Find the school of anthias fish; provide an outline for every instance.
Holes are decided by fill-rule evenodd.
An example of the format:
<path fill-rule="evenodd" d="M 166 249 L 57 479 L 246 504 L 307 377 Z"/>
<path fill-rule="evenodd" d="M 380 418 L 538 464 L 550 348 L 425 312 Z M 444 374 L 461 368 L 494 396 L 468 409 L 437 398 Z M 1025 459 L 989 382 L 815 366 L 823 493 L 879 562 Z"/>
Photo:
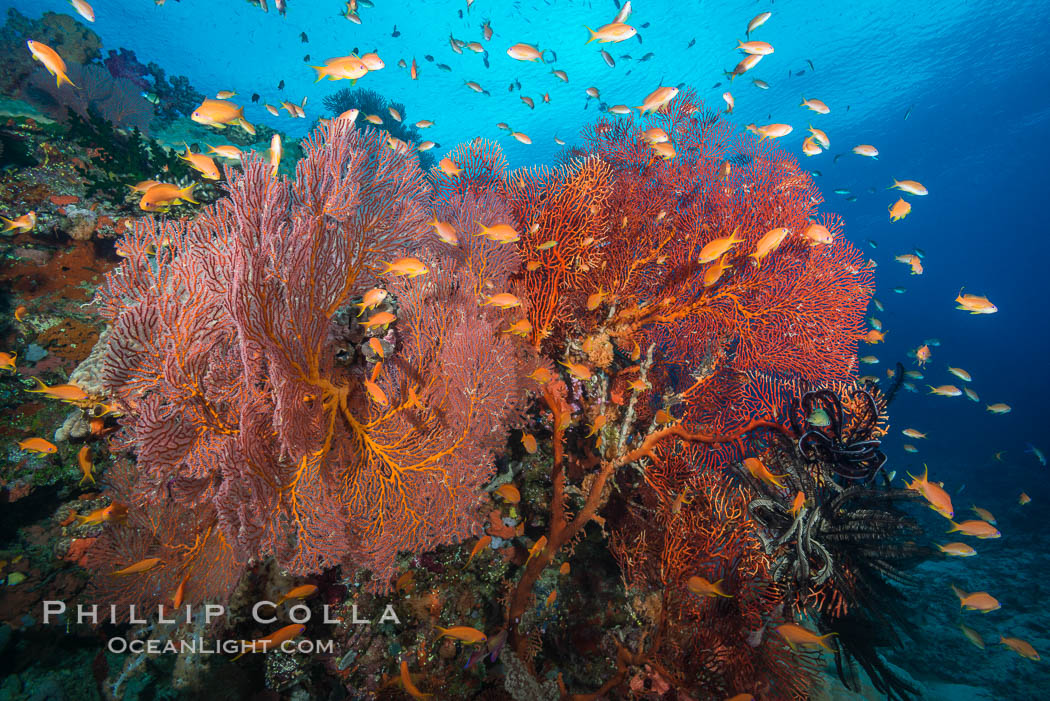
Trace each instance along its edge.
<path fill-rule="evenodd" d="M 1000 538 L 995 518 L 986 508 L 972 506 L 976 519 L 958 519 L 946 486 L 925 473 L 906 483 L 952 526 L 948 532 L 979 540 Z M 255 127 L 244 118 L 244 108 L 234 100 L 239 93 L 231 88 L 203 101 L 192 114 L 193 121 L 214 128 L 218 137 L 226 128 L 239 128 L 254 134 Z M 313 70 L 317 80 L 348 80 L 353 83 L 387 67 L 376 52 L 332 57 L 303 70 Z M 638 30 L 630 24 L 632 1 L 626 0 L 608 23 L 581 31 L 581 43 L 592 44 L 610 67 L 616 59 L 603 47 L 635 38 Z M 768 22 L 776 22 L 775 12 L 765 10 L 746 23 L 747 38 L 735 47 L 744 57 L 726 74 L 731 83 L 764 61 L 775 61 L 772 44 L 752 38 Z M 142 211 L 161 214 L 193 199 L 193 187 L 150 180 L 134 184 Z M 798 115 L 783 115 L 784 121 L 746 127 L 762 140 L 788 140 L 797 130 L 790 122 L 818 121 L 834 109 L 816 97 L 803 98 Z M 243 154 L 234 144 L 211 145 L 209 153 L 195 153 L 187 146 L 181 157 L 205 179 L 220 179 L 216 158 L 236 164 Z M 759 264 L 789 236 L 798 235 L 817 245 L 830 242 L 830 232 L 818 223 L 801 232 L 772 228 L 749 255 Z M 626 116 L 658 111 L 676 96 L 678 87 L 654 85 L 647 95 L 638 95 L 638 105 L 606 105 L 607 113 Z M 915 201 L 930 194 L 919 180 L 901 179 L 889 185 L 901 195 L 887 206 L 890 221 L 897 222 L 908 216 Z M 26 48 L 59 85 L 78 89 L 67 76 L 66 64 L 58 52 L 40 41 L 29 40 Z M 939 340 L 927 338 L 912 351 L 917 368 L 905 371 L 903 388 L 916 393 L 915 381 L 926 380 Z M 929 384 L 929 393 L 939 397 L 979 399 L 967 370 L 950 366 L 943 369 L 963 384 Z M 704 285 L 717 283 L 724 254 L 741 241 L 732 236 L 711 241 L 701 253 L 700 263 L 712 263 Z M 485 53 L 497 43 L 490 22 L 484 21 L 477 37 L 466 40 L 449 36 L 448 50 Z M 556 61 L 556 51 L 517 41 L 504 49 L 511 60 L 544 64 Z M 984 612 L 1000 609 L 999 601 L 989 592 L 968 592 L 952 584 L 963 609 Z M 807 158 L 816 158 L 831 147 L 831 136 L 811 122 L 799 148 Z M 955 309 L 979 316 L 999 311 L 989 297 L 960 290 Z M 28 390 L 63 402 L 80 403 L 88 397 L 73 384 L 48 386 L 38 381 L 38 387 Z M 654 127 L 642 133 L 656 158 L 674 159 L 677 154 L 666 133 Z M 778 632 L 793 645 L 825 645 L 825 639 L 798 625 L 782 625 Z M 413 276 L 427 275 L 428 269 L 415 257 L 390 261 L 382 274 Z M 391 106 L 387 115 L 363 114 L 352 108 L 334 119 L 366 122 L 381 127 L 386 119 L 402 122 L 403 116 Z M 306 99 L 264 106 L 275 117 L 284 109 L 289 118 L 306 118 Z M 456 626 L 439 632 L 469 644 L 485 641 L 485 634 L 469 626 Z M 34 211 L 5 216 L 6 230 L 31 231 L 37 222 Z M 918 249 L 895 256 L 895 260 L 909 267 L 912 275 L 923 275 L 926 254 Z M 520 234 L 507 224 L 482 230 L 482 235 L 501 243 L 518 242 Z M 1002 635 L 1000 642 L 1024 657 L 1038 661 L 1040 655 L 1024 640 Z M 716 584 L 695 576 L 688 585 L 698 596 L 727 596 Z M 24 450 L 53 454 L 57 446 L 42 437 L 27 437 L 18 444 Z M 938 545 L 947 556 L 970 557 L 978 553 L 969 543 L 956 541 Z M 436 237 L 453 246 L 458 241 L 454 226 L 436 219 L 431 222 Z M 881 343 L 888 332 L 879 318 L 871 315 L 865 343 Z M 361 10 L 371 6 L 366 0 L 349 0 L 343 13 L 349 21 L 363 25 Z M 412 145 L 387 134 L 390 149 L 426 151 L 437 146 L 432 140 Z M 283 151 L 280 135 L 274 135 L 266 158 L 276 176 Z M 403 57 L 396 64 L 414 80 L 422 79 L 416 57 Z M 513 294 L 499 293 L 484 302 L 505 309 L 521 304 Z M 738 89 L 724 91 L 725 113 L 732 114 L 739 100 L 750 99 Z M 95 22 L 94 9 L 84 0 L 70 0 L 73 7 L 86 22 Z M 498 127 L 521 144 L 532 144 L 531 136 L 500 121 Z M 879 158 L 877 145 L 857 144 L 849 150 L 860 158 Z M 271 636 L 270 645 L 300 634 L 303 626 L 287 626 Z M 446 176 L 458 177 L 462 166 L 446 156 L 437 165 Z M 425 697 L 412 682 L 405 662 L 400 663 L 405 690 L 415 698 Z M 385 293 L 377 288 L 366 294 L 360 311 L 376 308 Z M 756 477 L 774 482 L 778 478 L 752 457 L 754 465 L 745 463 Z M 94 481 L 90 456 L 84 449 L 78 457 L 84 480 Z M 15 353 L 0 352 L 0 368 L 13 373 L 18 371 Z M 144 571 L 157 563 L 145 559 L 113 574 L 121 575 Z M 310 596 L 317 588 L 309 585 L 290 590 L 282 601 Z M 1010 414 L 1010 405 L 999 401 L 985 405 L 989 414 Z M 901 432 L 912 441 L 927 439 L 927 434 L 911 426 Z M 962 631 L 977 647 L 985 644 L 975 630 L 961 624 Z M 381 313 L 367 319 L 366 325 L 388 324 L 394 317 Z M 365 382 L 374 401 L 387 403 L 377 384 Z M 532 331 L 524 319 L 508 332 L 524 335 Z M 480 82 L 466 79 L 461 84 L 478 93 L 486 93 Z M 509 500 L 521 498 L 509 484 L 499 496 Z M 586 379 L 587 368 L 567 366 L 570 374 Z M 552 67 L 550 74 L 567 83 L 568 71 Z M 601 89 L 593 85 L 584 91 L 589 98 L 600 99 Z M 419 119 L 414 126 L 426 130 L 436 125 L 431 119 Z M 1045 466 L 1044 451 L 1031 445 L 1029 451 Z M 96 513 L 80 517 L 89 521 L 105 520 L 110 514 Z M 522 439 L 530 453 L 535 450 L 535 438 L 528 434 Z M 863 355 L 859 363 L 874 365 L 880 362 L 875 355 Z M 522 95 L 521 101 L 533 109 L 533 98 Z M 1021 492 L 1018 503 L 1026 505 L 1031 499 Z M 587 308 L 596 308 L 602 299 L 591 299 Z M 903 450 L 917 452 L 915 443 L 907 443 Z M 811 422 L 819 427 L 822 417 L 813 415 Z M 877 311 L 885 309 L 877 298 L 873 303 Z M 470 557 L 488 543 L 482 539 Z M 756 88 L 768 87 L 762 80 L 754 80 Z M 504 28 L 504 36 L 513 37 L 513 28 Z M 543 102 L 550 102 L 549 93 L 540 93 Z M 466 0 L 468 10 L 475 0 Z"/>

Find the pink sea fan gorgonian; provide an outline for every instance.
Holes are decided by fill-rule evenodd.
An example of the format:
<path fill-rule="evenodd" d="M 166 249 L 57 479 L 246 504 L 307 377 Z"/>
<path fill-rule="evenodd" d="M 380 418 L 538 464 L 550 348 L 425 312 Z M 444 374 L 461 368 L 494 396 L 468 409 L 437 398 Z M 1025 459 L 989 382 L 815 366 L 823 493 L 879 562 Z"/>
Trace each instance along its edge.
<path fill-rule="evenodd" d="M 345 121 L 320 126 L 308 140 L 294 180 L 271 177 L 270 168 L 256 158 L 245 158 L 243 174 L 227 170 L 229 195 L 187 221 L 143 221 L 119 244 L 128 257 L 98 292 L 100 314 L 110 323 L 104 385 L 123 412 L 123 444 L 137 457 L 133 476 L 116 497 L 130 503 L 127 522 L 108 526 L 97 548 L 99 570 L 159 556 L 163 563 L 140 576 L 142 586 L 130 592 L 122 580 L 120 598 L 147 602 L 157 595 L 159 581 L 176 581 L 193 568 L 202 541 L 218 537 L 227 569 L 270 555 L 292 573 L 305 574 L 340 564 L 371 569 L 376 590 L 387 586 L 397 552 L 425 550 L 464 538 L 477 529 L 474 512 L 481 486 L 491 475 L 493 454 L 505 442 L 507 426 L 519 415 L 527 381 L 520 343 L 499 332 L 502 312 L 480 307 L 474 273 L 462 258 L 430 247 L 418 251 L 430 271 L 419 278 L 394 280 L 379 274 L 381 262 L 413 253 L 430 233 L 426 208 L 430 190 L 414 156 L 387 148 L 378 131 L 358 131 Z M 364 344 L 351 302 L 375 284 L 389 290 L 388 308 L 396 311 L 381 366 L 360 349 L 339 353 L 337 338 Z M 178 528 L 168 519 L 135 517 L 173 506 L 195 515 Z M 228 594 L 228 577 L 216 575 L 214 588 L 198 583 L 194 599 Z"/>

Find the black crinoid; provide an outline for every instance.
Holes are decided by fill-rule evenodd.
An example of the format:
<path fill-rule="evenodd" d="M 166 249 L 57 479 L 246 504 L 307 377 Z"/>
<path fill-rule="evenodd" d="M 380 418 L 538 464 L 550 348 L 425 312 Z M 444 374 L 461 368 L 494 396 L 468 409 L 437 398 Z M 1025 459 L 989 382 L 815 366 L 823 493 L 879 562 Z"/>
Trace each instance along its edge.
<path fill-rule="evenodd" d="M 873 385 L 864 385 L 841 393 L 824 388 L 806 392 L 798 401 L 794 411 L 788 412 L 792 427 L 797 437 L 797 451 L 809 463 L 819 462 L 827 465 L 840 477 L 850 480 L 868 481 L 874 477 L 885 463 L 886 455 L 880 451 L 882 430 L 879 424 L 886 406 L 875 398 L 881 396 Z M 816 423 L 812 417 L 820 412 L 824 420 Z"/>
<path fill-rule="evenodd" d="M 858 664 L 865 670 L 877 689 L 892 699 L 908 699 L 918 692 L 886 665 L 878 650 L 901 645 L 903 634 L 915 639 L 917 628 L 910 622 L 904 597 L 896 585 L 911 581 L 907 571 L 935 554 L 932 548 L 923 544 L 923 528 L 901 506 L 919 497 L 915 492 L 891 487 L 887 478 L 876 479 L 886 459 L 879 448 L 886 419 L 884 397 L 875 385 L 851 386 L 810 390 L 788 405 L 794 439 L 779 436 L 766 446 L 760 457 L 782 486 L 742 473 L 755 495 L 748 507 L 750 515 L 760 526 L 760 539 L 773 564 L 771 572 L 794 611 L 809 613 L 822 633 L 835 632 L 838 645 L 835 664 L 845 686 L 859 691 Z"/>

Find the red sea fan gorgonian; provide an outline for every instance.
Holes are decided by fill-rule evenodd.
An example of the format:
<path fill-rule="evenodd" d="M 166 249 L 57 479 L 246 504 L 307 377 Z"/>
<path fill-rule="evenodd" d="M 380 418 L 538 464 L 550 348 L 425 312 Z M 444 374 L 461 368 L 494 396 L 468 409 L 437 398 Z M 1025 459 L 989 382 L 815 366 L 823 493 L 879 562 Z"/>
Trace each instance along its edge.
<path fill-rule="evenodd" d="M 460 261 L 417 243 L 432 235 L 426 223 L 429 188 L 414 156 L 388 149 L 377 132 L 334 121 L 311 135 L 293 181 L 271 178 L 269 167 L 257 159 L 246 159 L 243 175 L 228 169 L 229 195 L 191 221 L 143 221 L 119 244 L 127 257 L 98 292 L 100 312 L 111 325 L 104 371 L 105 388 L 125 413 L 123 443 L 137 458 L 115 495 L 130 507 L 126 522 L 109 527 L 94 550 L 101 589 L 131 603 L 155 601 L 188 573 L 187 601 L 229 596 L 229 580 L 248 560 L 271 556 L 289 572 L 302 575 L 340 564 L 372 570 L 374 589 L 386 588 L 398 551 L 421 551 L 465 538 L 477 529 L 473 509 L 524 395 L 525 359 L 500 328 L 502 312 L 480 310 L 470 269 Z M 365 339 L 351 302 L 379 283 L 392 294 L 385 304 L 398 317 L 382 337 L 383 359 L 364 352 Z M 380 275 L 381 263 L 416 250 L 430 270 L 420 278 L 396 280 Z M 160 564 L 137 577 L 133 587 L 104 573 L 146 558 L 160 558 Z M 381 391 L 366 391 L 366 379 Z"/>

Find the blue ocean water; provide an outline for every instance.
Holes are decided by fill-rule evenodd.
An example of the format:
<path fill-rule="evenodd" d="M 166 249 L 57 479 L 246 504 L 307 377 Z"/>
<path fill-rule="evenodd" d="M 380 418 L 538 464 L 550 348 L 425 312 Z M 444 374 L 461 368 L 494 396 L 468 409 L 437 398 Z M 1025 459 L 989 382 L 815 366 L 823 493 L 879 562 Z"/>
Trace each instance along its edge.
<path fill-rule="evenodd" d="M 881 376 L 898 361 L 915 369 L 907 354 L 928 339 L 938 339 L 915 394 L 902 391 L 892 406 L 888 470 L 921 472 L 923 462 L 956 498 L 959 512 L 973 500 L 996 513 L 1014 513 L 1021 490 L 1033 498 L 1024 521 L 1015 518 L 1003 541 L 1037 530 L 1050 496 L 1044 466 L 1024 448 L 1029 442 L 1050 453 L 1043 411 L 1050 386 L 1050 341 L 1043 298 L 1050 248 L 1045 216 L 1050 98 L 1042 76 L 1050 48 L 1044 32 L 1050 17 L 1049 2 L 780 2 L 634 2 L 631 20 L 641 37 L 618 44 L 586 43 L 588 31 L 612 20 L 618 3 L 570 0 L 406 2 L 381 1 L 360 10 L 361 26 L 341 18 L 344 3 L 328 0 L 289 0 L 286 16 L 240 0 L 169 0 L 160 7 L 148 0 L 96 0 L 94 25 L 106 49 L 128 48 L 172 74 L 185 74 L 201 92 L 236 91 L 249 119 L 301 137 L 323 112 L 322 98 L 348 83 L 315 82 L 311 65 L 356 51 L 376 51 L 387 65 L 357 83 L 406 104 L 406 122 L 428 119 L 436 124 L 425 135 L 438 142 L 437 155 L 477 136 L 500 141 L 511 167 L 555 162 L 562 146 L 580 144 L 579 131 L 600 116 L 600 103 L 636 106 L 655 86 L 686 84 L 694 87 L 712 108 L 721 109 L 723 92 L 731 89 L 737 106 L 729 119 L 740 125 L 784 122 L 795 129 L 778 143 L 818 176 L 828 209 L 844 216 L 847 235 L 877 263 L 877 294 L 886 311 L 870 310 L 886 331 L 886 343 L 860 349 L 880 359 L 860 371 Z M 749 19 L 764 10 L 774 14 L 751 38 L 772 43 L 776 52 L 731 84 L 724 74 L 742 58 L 735 48 Z M 927 197 L 906 196 L 913 209 L 903 221 L 891 222 L 886 210 L 901 194 L 888 188 L 894 178 L 918 180 L 930 190 Z M 981 402 L 929 395 L 927 385 L 965 384 L 947 371 L 949 365 L 967 370 Z M 990 297 L 1000 311 L 991 315 L 970 315 L 953 307 L 959 290 Z M 0 0 L 0 12 L 12 7 L 32 18 L 48 11 L 72 13 L 66 2 Z M 832 148 L 810 159 L 800 147 L 809 123 L 828 133 Z M 305 121 L 271 116 L 261 105 L 308 98 Z M 505 51 L 519 41 L 544 50 L 545 63 L 519 62 Z M 893 257 L 922 249 L 924 273 L 917 277 Z M 450 49 L 450 37 L 484 44 L 486 55 Z M 824 100 L 831 114 L 817 116 L 799 105 L 803 97 Z M 495 126 L 500 121 L 531 137 L 532 145 L 520 144 Z M 862 158 L 850 152 L 857 143 L 877 146 L 879 159 Z M 400 58 L 421 68 L 416 82 L 396 64 Z M 999 401 L 1011 405 L 1011 413 L 994 416 L 984 407 Z M 915 442 L 899 433 L 910 426 L 929 436 Z M 464 81 L 476 81 L 491 94 L 473 93 Z M 495 35 L 484 41 L 481 26 L 488 20 Z M 598 51 L 610 52 L 616 65 L 609 68 Z M 550 73 L 554 69 L 567 71 L 567 84 Z M 904 453 L 903 444 L 916 443 L 917 454 Z M 591 86 L 600 90 L 600 100 L 587 98 Z M 243 99 L 258 92 L 258 105 Z M 534 98 L 531 110 L 520 96 Z"/>

